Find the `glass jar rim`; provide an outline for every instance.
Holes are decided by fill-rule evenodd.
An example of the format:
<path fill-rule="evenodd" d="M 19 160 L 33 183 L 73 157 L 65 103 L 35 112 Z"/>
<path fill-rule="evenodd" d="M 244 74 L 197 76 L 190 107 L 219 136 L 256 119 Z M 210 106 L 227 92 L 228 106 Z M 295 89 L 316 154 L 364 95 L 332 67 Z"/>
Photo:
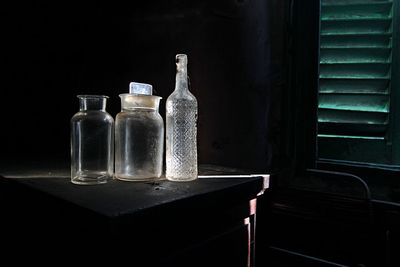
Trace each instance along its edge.
<path fill-rule="evenodd" d="M 153 95 L 139 94 L 125 93 L 121 93 L 123 94 L 119 94 L 120 99 L 121 98 L 126 96 L 130 97 L 143 98 L 149 98 L 158 99 L 162 99 L 162 97 L 160 96 Z"/>
<path fill-rule="evenodd" d="M 87 98 L 98 99 L 105 98 L 107 99 L 110 98 L 106 95 L 78 95 L 76 96 L 80 99 Z"/>
<path fill-rule="evenodd" d="M 163 97 L 153 95 L 133 94 L 125 93 L 118 96 L 121 98 L 121 108 L 124 109 L 133 109 L 142 108 L 158 110 L 159 106 L 159 103 L 162 98 Z"/>

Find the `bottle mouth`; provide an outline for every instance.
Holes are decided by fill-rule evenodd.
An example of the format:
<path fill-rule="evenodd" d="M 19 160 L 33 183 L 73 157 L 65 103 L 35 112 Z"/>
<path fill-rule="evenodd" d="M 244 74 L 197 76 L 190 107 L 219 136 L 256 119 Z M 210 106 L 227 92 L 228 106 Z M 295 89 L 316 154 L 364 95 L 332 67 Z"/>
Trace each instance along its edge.
<path fill-rule="evenodd" d="M 109 97 L 105 95 L 77 95 L 79 102 L 80 110 L 100 110 L 105 111 L 106 104 L 107 100 Z"/>
<path fill-rule="evenodd" d="M 177 54 L 176 57 L 176 61 L 177 65 L 178 63 L 185 64 L 185 66 L 188 62 L 188 59 L 186 54 Z"/>
<path fill-rule="evenodd" d="M 187 55 L 185 54 L 177 54 L 176 57 L 176 62 L 177 70 L 183 72 L 187 71 L 186 70 L 186 67 L 188 62 Z"/>
<path fill-rule="evenodd" d="M 78 95 L 76 96 L 80 99 L 105 99 L 103 98 L 107 99 L 109 98 L 108 96 L 104 95 Z"/>
<path fill-rule="evenodd" d="M 124 93 L 126 94 L 120 94 L 119 96 L 121 99 L 121 108 L 124 109 L 151 109 L 158 110 L 160 101 L 163 98 L 159 96 L 150 95 L 146 95 L 132 94 Z"/>

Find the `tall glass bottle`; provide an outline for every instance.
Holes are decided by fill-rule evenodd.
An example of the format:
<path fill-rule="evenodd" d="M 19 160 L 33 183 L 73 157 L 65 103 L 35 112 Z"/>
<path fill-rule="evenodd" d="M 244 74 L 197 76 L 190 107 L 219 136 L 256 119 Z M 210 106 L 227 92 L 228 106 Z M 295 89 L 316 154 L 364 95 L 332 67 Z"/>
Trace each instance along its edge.
<path fill-rule="evenodd" d="M 191 94 L 188 88 L 187 67 L 187 56 L 184 54 L 177 54 L 176 61 L 177 68 L 175 89 L 166 102 L 166 179 L 173 181 L 188 181 L 196 179 L 198 175 L 197 154 L 197 128 L 196 124 L 197 120 L 198 105 L 195 96 Z"/>
<path fill-rule="evenodd" d="M 105 111 L 107 96 L 99 95 L 78 95 L 79 101 L 79 111 L 71 119 L 71 182 L 77 184 L 100 184 L 105 183 L 113 177 L 114 159 L 114 121 L 110 114 Z"/>

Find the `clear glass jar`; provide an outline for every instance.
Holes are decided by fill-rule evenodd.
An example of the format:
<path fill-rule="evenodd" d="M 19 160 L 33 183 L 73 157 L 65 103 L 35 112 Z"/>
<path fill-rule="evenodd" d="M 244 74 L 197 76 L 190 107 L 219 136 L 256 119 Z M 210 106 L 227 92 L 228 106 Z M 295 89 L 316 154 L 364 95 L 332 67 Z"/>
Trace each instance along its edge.
<path fill-rule="evenodd" d="M 198 105 L 195 96 L 190 92 L 188 87 L 187 66 L 187 56 L 184 54 L 177 54 L 176 61 L 177 68 L 175 89 L 166 102 L 166 179 L 173 181 L 189 181 L 197 179 L 198 174 L 197 151 L 197 119 Z"/>
<path fill-rule="evenodd" d="M 164 125 L 163 120 L 158 111 L 159 104 L 161 97 L 149 95 L 129 94 L 121 94 L 121 112 L 117 114 L 116 119 L 115 142 L 115 178 L 128 181 L 143 181 L 155 179 L 160 177 L 162 173 L 163 152 L 164 138 Z"/>
<path fill-rule="evenodd" d="M 111 115 L 105 111 L 107 96 L 99 95 L 78 95 L 79 101 L 79 111 L 71 118 L 71 182 L 75 184 L 100 184 L 105 183 L 113 177 L 114 153 L 114 121 Z"/>

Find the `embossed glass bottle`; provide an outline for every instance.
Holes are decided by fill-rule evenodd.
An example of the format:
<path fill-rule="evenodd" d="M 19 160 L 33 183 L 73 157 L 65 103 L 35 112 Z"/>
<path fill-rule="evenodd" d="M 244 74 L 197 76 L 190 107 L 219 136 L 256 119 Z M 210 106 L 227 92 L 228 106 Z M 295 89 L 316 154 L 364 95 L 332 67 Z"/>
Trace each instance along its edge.
<path fill-rule="evenodd" d="M 175 89 L 166 102 L 166 179 L 173 181 L 188 181 L 196 179 L 198 175 L 197 156 L 197 113 L 198 105 L 195 96 L 191 94 L 188 88 L 187 65 L 188 60 L 186 54 L 177 54 L 176 61 L 177 68 Z"/>
<path fill-rule="evenodd" d="M 105 111 L 107 96 L 99 95 L 78 95 L 80 110 L 71 119 L 71 182 L 77 184 L 100 184 L 105 183 L 113 177 L 114 157 L 114 121 L 110 114 Z"/>

